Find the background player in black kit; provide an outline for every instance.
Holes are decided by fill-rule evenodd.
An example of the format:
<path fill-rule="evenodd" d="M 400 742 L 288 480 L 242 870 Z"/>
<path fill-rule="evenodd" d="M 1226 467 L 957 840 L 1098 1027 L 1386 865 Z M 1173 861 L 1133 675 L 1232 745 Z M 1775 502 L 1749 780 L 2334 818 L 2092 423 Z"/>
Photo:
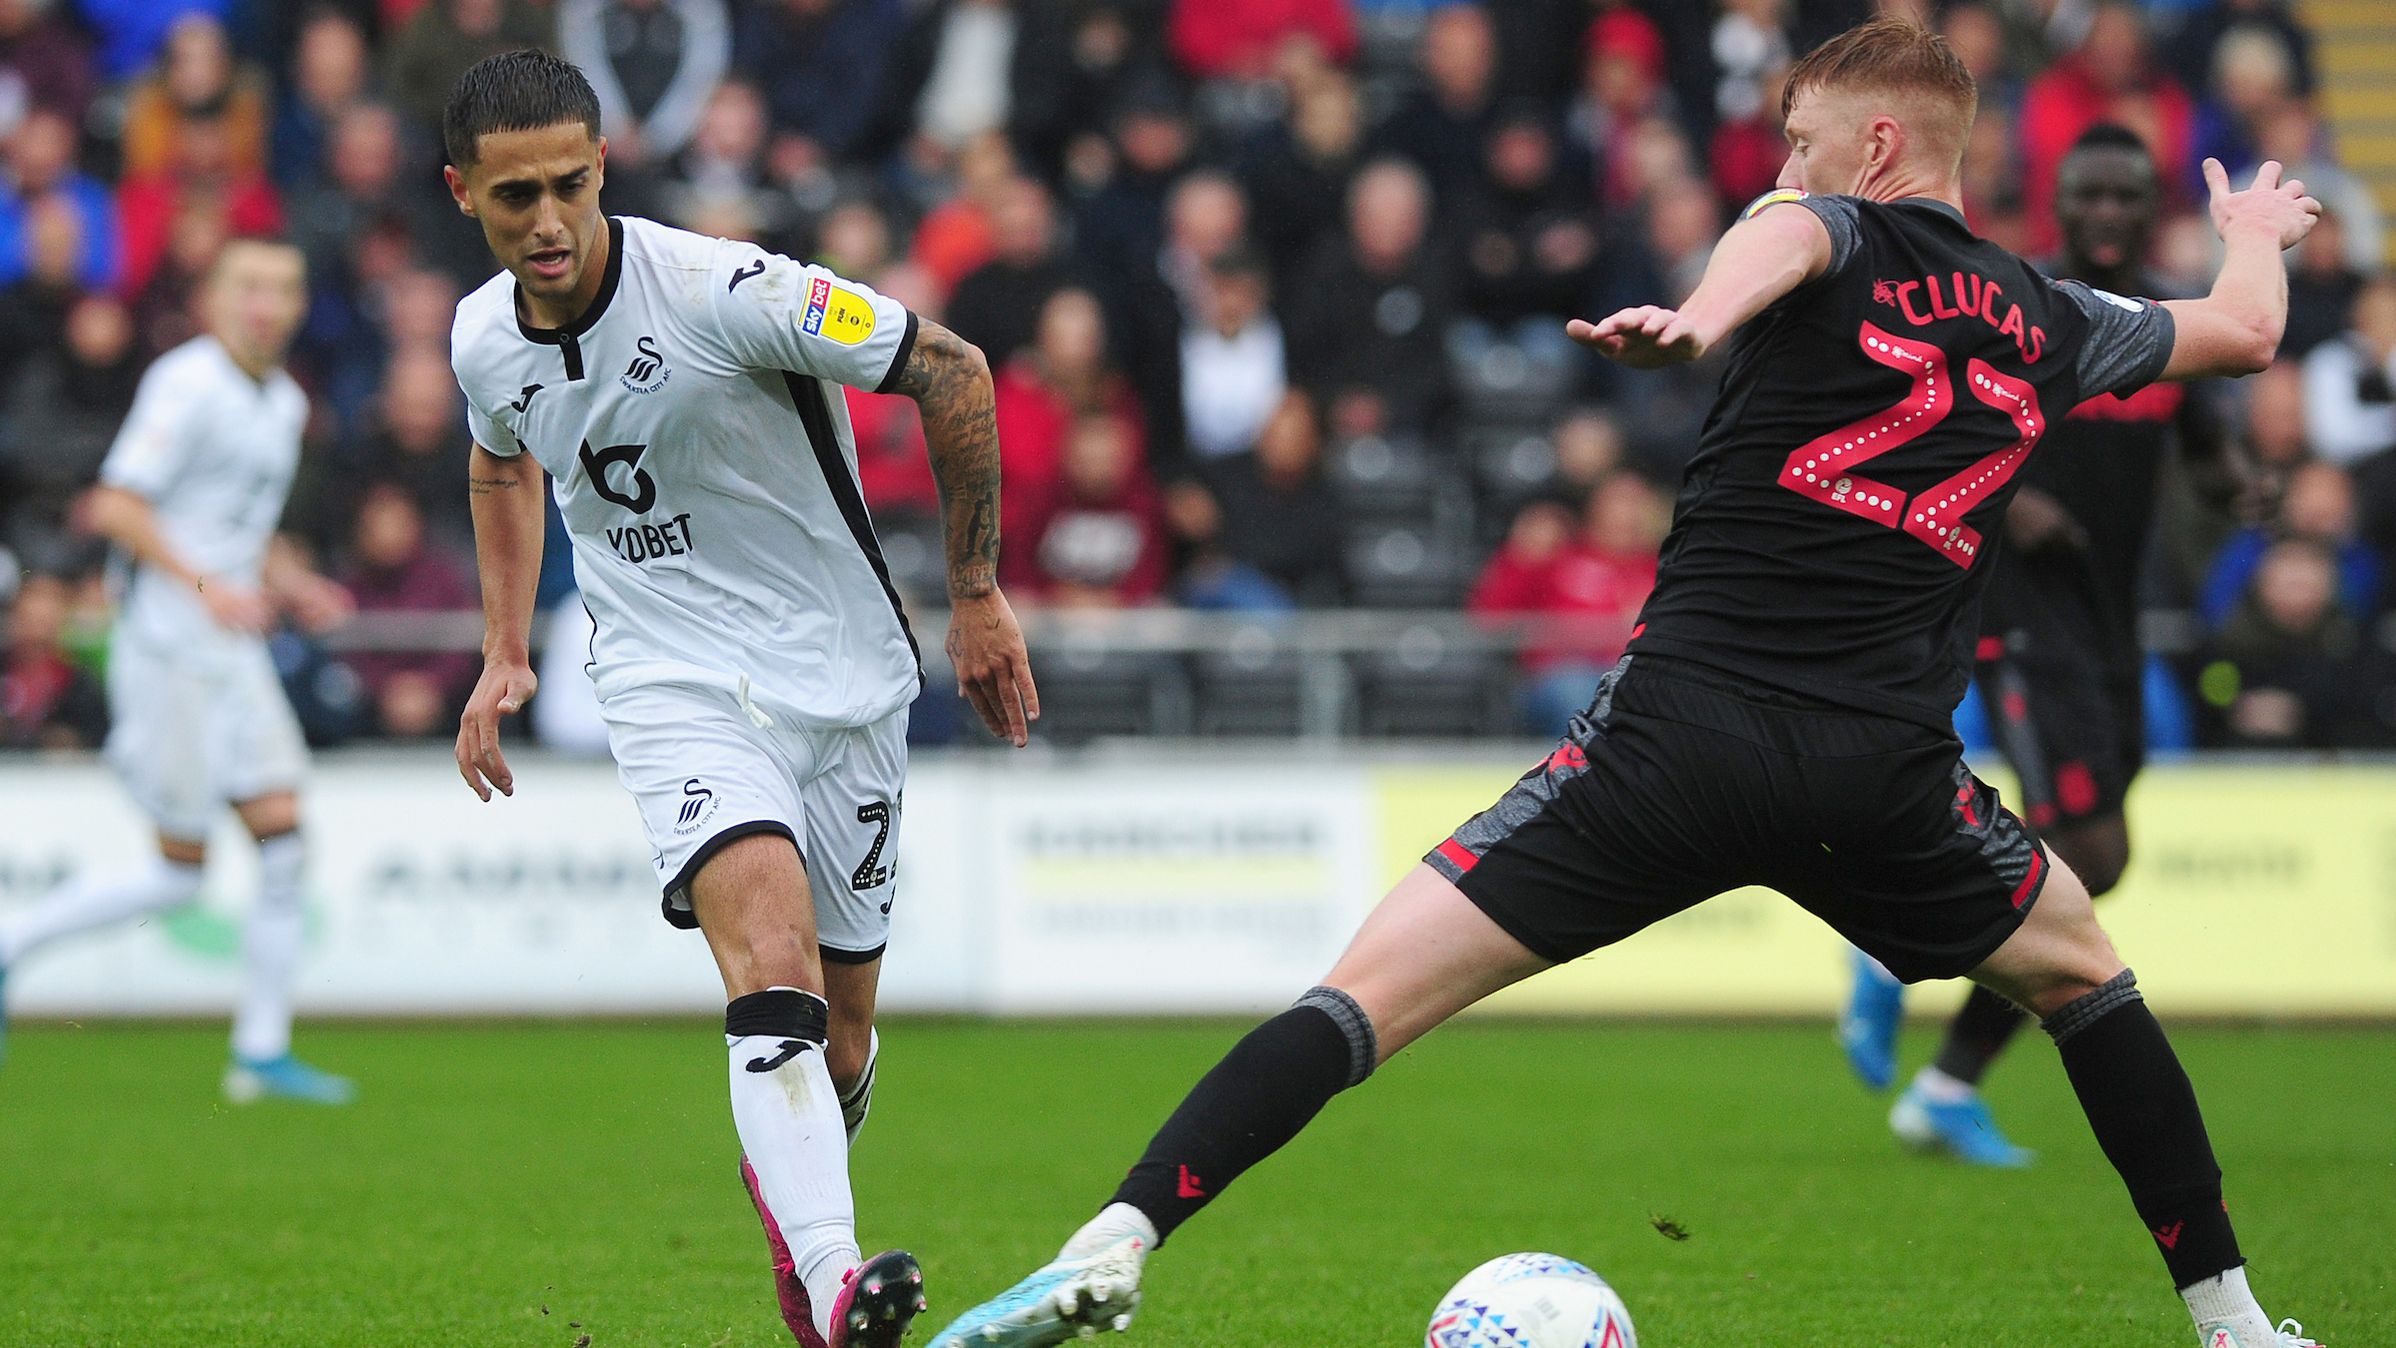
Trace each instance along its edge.
<path fill-rule="evenodd" d="M 1631 650 L 1552 754 L 1397 883 L 1320 985 L 1242 1040 L 1184 1099 L 1108 1203 L 1049 1264 L 934 1337 L 933 1346 L 1049 1344 L 1131 1319 L 1148 1251 L 1387 1057 L 1487 994 L 1744 883 L 1777 887 L 1907 980 L 1968 975 L 2042 1016 L 2103 1150 L 2119 1172 L 2208 1348 L 2291 1348 L 2307 1340 L 2270 1324 L 2250 1293 L 2194 1090 L 2070 870 L 2052 859 L 1962 762 L 1949 720 L 1973 667 L 1978 600 L 2015 476 L 2050 420 L 2090 397 L 2268 365 L 2286 319 L 2283 250 L 2306 235 L 2320 206 L 2266 163 L 2248 192 L 2232 192 L 2218 163 L 2206 164 L 2227 258 L 2208 298 L 2159 305 L 2047 279 L 1966 228 L 1958 172 L 1977 98 L 1970 76 L 1941 39 L 1909 21 L 1883 17 L 1824 44 L 1791 71 L 1785 125 L 1792 151 L 1780 181 L 1717 245 L 1702 282 L 1680 311 L 1643 308 L 1569 326 L 1570 335 L 1636 367 L 1690 360 L 1738 334 Z"/>
<path fill-rule="evenodd" d="M 2090 397 L 2055 424 L 2020 474 L 1982 602 L 1976 678 L 2000 745 L 2018 776 L 2016 812 L 2095 897 L 2116 887 L 2130 855 L 2123 800 L 2144 759 L 2143 676 L 2136 593 L 2164 458 L 2174 448 L 2199 482 L 2226 497 L 2240 486 L 2208 389 L 2160 382 L 2131 395 Z M 2055 208 L 2065 247 L 2047 271 L 2117 295 L 2157 295 L 2160 284 L 2143 270 L 2163 190 L 2145 143 L 2125 128 L 2102 124 L 2086 133 L 2060 165 Z M 1913 1145 L 1945 1149 L 1973 1163 L 2015 1167 L 2034 1159 L 1995 1128 L 1976 1086 L 2025 1017 L 2012 1003 L 1976 987 L 1954 1019 L 1935 1063 L 1923 1068 L 1890 1112 L 1892 1130 Z M 1867 958 L 1858 958 L 1857 987 L 1840 1034 L 1856 1072 L 1876 1090 L 1893 1076 L 1903 986 Z"/>

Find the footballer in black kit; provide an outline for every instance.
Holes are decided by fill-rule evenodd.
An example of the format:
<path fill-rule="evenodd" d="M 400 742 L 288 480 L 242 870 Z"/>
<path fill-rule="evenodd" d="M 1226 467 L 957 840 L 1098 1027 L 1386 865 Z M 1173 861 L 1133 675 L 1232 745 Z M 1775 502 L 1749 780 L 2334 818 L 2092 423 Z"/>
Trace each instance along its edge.
<path fill-rule="evenodd" d="M 2117 885 L 2130 852 L 2123 799 L 2144 761 L 2143 654 L 2138 635 L 2137 590 L 2165 456 L 2176 449 L 2196 480 L 2226 494 L 2240 480 L 2206 388 L 2158 382 L 2130 394 L 2090 396 L 2054 426 L 2024 471 L 2004 520 L 2005 547 L 1992 561 L 1975 652 L 1979 692 L 2000 746 L 2016 773 L 2018 814 L 2097 897 Z M 2148 249 L 2161 196 L 2160 177 L 2145 143 L 2125 128 L 2101 124 L 2083 135 L 2061 164 L 2055 206 L 2066 246 L 2050 271 L 2116 295 L 2162 293 L 2138 265 Z M 2024 1019 L 2011 1002 L 1977 988 L 1954 1018 L 1935 1062 L 1923 1068 L 1891 1109 L 1891 1128 L 1908 1143 L 1980 1164 L 2018 1167 L 2035 1158 L 2005 1138 L 1978 1095 L 1978 1083 Z M 1886 971 L 1859 960 L 1856 989 L 1839 1034 L 1852 1066 L 1876 1090 L 1892 1080 L 1903 993 Z"/>
<path fill-rule="evenodd" d="M 2045 884 L 2047 862 L 2027 831 L 1963 765 L 1950 720 L 1972 672 L 1978 607 L 2018 477 L 2052 418 L 2090 396 L 2140 389 L 2162 372 L 2174 339 L 2170 313 L 2154 303 L 2113 302 L 2076 283 L 2057 284 L 1971 232 L 1953 205 L 1920 197 L 1888 203 L 1784 191 L 1762 199 L 1749 215 L 1786 203 L 1815 213 L 1831 238 L 1830 266 L 1740 329 L 1630 650 L 1565 749 L 1426 859 L 1511 934 L 1548 960 L 1569 960 L 1727 889 L 1761 883 L 1789 894 L 1907 981 L 1962 975 L 2011 936 Z"/>
<path fill-rule="evenodd" d="M 1755 203 L 1714 248 L 1703 280 L 1679 311 L 1645 307 L 1568 325 L 1568 335 L 1623 363 L 1652 369 L 1735 343 L 1628 654 L 1551 753 L 1397 882 L 1319 986 L 1245 1038 L 1189 1092 L 1101 1211 L 1044 1267 L 934 1336 L 933 1347 L 1046 1345 L 1131 1321 L 1149 1253 L 1242 1173 L 1289 1141 L 1325 1104 L 1414 1039 L 1488 994 L 1741 884 L 1777 887 L 1909 980 L 1967 975 L 2041 1015 L 2105 1154 L 2115 1165 L 2207 1348 L 2296 1348 L 2311 1341 L 2269 1323 L 2252 1297 L 2193 1086 L 2095 918 L 2086 889 L 1963 763 L 1950 719 L 1975 666 L 1978 609 L 2018 477 L 2052 421 L 2092 397 L 2135 394 L 2156 379 L 2253 372 L 2269 364 L 2286 316 L 2282 251 L 2308 233 L 2319 206 L 2268 163 L 2244 193 L 2206 161 L 2226 261 L 2210 296 L 2165 305 L 2056 281 L 1971 233 L 1960 210 L 1959 163 L 1977 101 L 1971 77 L 1940 38 L 1908 20 L 1884 16 L 1823 44 L 1790 71 L 1783 113 L 1792 151 L 1778 190 Z"/>

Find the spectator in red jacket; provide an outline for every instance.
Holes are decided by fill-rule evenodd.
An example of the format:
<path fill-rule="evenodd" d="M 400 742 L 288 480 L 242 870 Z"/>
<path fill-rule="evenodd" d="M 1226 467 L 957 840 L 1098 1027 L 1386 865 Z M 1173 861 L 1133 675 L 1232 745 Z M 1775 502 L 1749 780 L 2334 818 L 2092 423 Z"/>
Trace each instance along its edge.
<path fill-rule="evenodd" d="M 2025 206 L 2035 249 L 2050 250 L 2060 243 L 2052 208 L 2057 170 L 2064 156 L 2088 128 L 2104 121 L 2130 127 L 2149 146 L 2163 182 L 2174 192 L 2191 178 L 2190 153 L 2194 108 L 2188 93 L 2153 59 L 2142 17 L 2136 7 L 2114 0 L 2097 8 L 2082 44 L 2033 82 L 2024 99 L 2019 130 L 2025 163 Z"/>
<path fill-rule="evenodd" d="M 1668 517 L 1659 492 L 1635 474 L 1616 473 L 1601 481 L 1589 496 L 1578 537 L 1570 511 L 1552 501 L 1533 502 L 1518 514 L 1506 541 L 1485 568 L 1468 601 L 1468 610 L 1480 616 L 1514 618 L 1541 616 L 1561 620 L 1533 632 L 1523 650 L 1525 728 L 1539 734 L 1560 734 L 1571 715 L 1585 705 L 1604 670 L 1620 658 L 1639 610 L 1654 585 L 1658 551 Z"/>
<path fill-rule="evenodd" d="M 1135 427 L 1123 416 L 1102 412 L 1078 417 L 1066 437 L 1060 475 L 1028 514 L 1022 532 L 1005 536 L 1001 560 L 1002 581 L 1012 591 L 1061 607 L 1122 607 L 1152 602 L 1161 593 L 1167 574 L 1167 546 L 1159 504 L 1143 465 Z"/>
<path fill-rule="evenodd" d="M 1070 427 L 1084 414 L 1103 413 L 1121 417 L 1134 441 L 1143 481 L 1147 480 L 1147 446 L 1137 400 L 1129 385 L 1106 361 L 1106 326 L 1097 302 L 1086 290 L 1073 286 L 1056 292 L 1041 310 L 1034 344 L 1001 369 L 995 381 L 995 417 L 1001 445 L 1001 537 L 1024 534 L 1031 527 L 1030 514 L 1060 478 Z"/>
<path fill-rule="evenodd" d="M 61 640 L 70 605 L 69 586 L 56 576 L 36 574 L 26 577 L 8 617 L 6 661 L 0 665 L 0 745 L 13 748 L 73 749 L 98 747 L 107 734 L 109 714 L 106 699 L 95 678 L 67 658 Z"/>
<path fill-rule="evenodd" d="M 1312 40 L 1331 61 L 1343 64 L 1353 55 L 1358 41 L 1352 16 L 1344 0 L 1177 0 L 1171 13 L 1169 37 L 1173 54 L 1196 79 L 1260 79 L 1271 75 L 1274 59 L 1283 43 L 1294 38 Z"/>
<path fill-rule="evenodd" d="M 222 118 L 196 115 L 184 120 L 175 141 L 176 160 L 166 172 L 127 177 L 119 192 L 122 241 L 120 288 L 127 297 L 140 296 L 167 261 L 180 216 L 188 208 L 216 219 L 226 236 L 272 236 L 281 233 L 284 218 L 278 197 L 261 170 L 237 164 L 231 156 L 231 130 Z"/>

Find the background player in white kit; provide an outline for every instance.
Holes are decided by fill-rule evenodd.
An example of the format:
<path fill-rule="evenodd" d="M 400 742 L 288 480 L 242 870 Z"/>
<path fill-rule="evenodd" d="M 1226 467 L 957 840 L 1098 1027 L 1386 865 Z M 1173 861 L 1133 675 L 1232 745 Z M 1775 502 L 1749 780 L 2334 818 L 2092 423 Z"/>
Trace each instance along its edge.
<path fill-rule="evenodd" d="M 443 119 L 450 187 L 506 270 L 460 304 L 451 347 L 476 445 L 470 479 L 486 614 L 485 671 L 462 718 L 460 772 L 484 799 L 515 785 L 498 746 L 498 722 L 535 691 L 527 651 L 543 529 L 539 487 L 546 468 L 573 544 L 576 575 L 595 624 L 591 667 L 621 779 L 637 801 L 656 857 L 667 920 L 703 930 L 725 981 L 733 1117 L 746 1154 L 741 1172 L 767 1231 L 784 1318 L 802 1345 L 895 1345 L 923 1304 L 920 1269 L 900 1250 L 859 1261 L 846 1148 L 869 1103 L 874 1069 L 873 1004 L 893 899 L 908 707 L 921 685 L 920 663 L 856 484 L 854 445 L 838 383 L 917 399 L 944 504 L 952 618 L 947 645 L 961 688 L 993 732 L 1022 746 L 1038 706 L 1019 627 L 997 586 L 998 454 L 990 374 L 979 350 L 867 288 L 756 248 L 600 212 L 606 155 L 597 99 L 578 68 L 537 51 L 488 58 L 463 76 Z"/>
<path fill-rule="evenodd" d="M 265 240 L 237 239 L 225 245 L 204 281 L 205 333 L 163 355 L 148 370 L 89 501 L 89 521 L 135 564 L 110 646 L 108 684 L 113 723 L 106 754 L 158 831 L 159 855 L 135 871 L 78 878 L 0 927 L 0 973 L 58 937 L 175 907 L 199 896 L 208 835 L 228 802 L 258 842 L 261 881 L 245 930 L 245 985 L 236 1014 L 225 1091 L 238 1102 L 270 1095 L 338 1105 L 352 1098 L 352 1083 L 299 1062 L 290 1052 L 292 987 L 304 934 L 301 880 L 305 856 L 296 795 L 308 765 L 304 741 L 262 637 L 283 611 L 311 629 L 337 625 L 352 611 L 347 592 L 313 572 L 276 530 L 298 461 L 308 399 L 280 365 L 305 310 L 304 264 L 298 249 Z"/>

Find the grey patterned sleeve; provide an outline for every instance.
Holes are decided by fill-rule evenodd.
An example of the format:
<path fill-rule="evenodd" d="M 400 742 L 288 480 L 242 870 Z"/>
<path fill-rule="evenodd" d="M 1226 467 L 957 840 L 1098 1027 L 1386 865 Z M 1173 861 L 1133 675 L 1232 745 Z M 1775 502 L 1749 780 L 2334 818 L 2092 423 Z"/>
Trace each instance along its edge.
<path fill-rule="evenodd" d="M 2074 280 L 2057 281 L 2056 288 L 2085 314 L 2091 326 L 2076 357 L 2079 391 L 2083 400 L 2108 393 L 2127 396 L 2157 379 L 2168 363 L 2177 333 L 2171 312 L 2152 299 L 2121 297 Z"/>
<path fill-rule="evenodd" d="M 1834 195 L 1811 195 L 1797 198 L 1795 202 L 1816 214 L 1830 235 L 1833 251 L 1831 262 L 1824 276 L 1834 275 L 1844 270 L 1860 244 L 1860 214 L 1854 198 Z"/>

